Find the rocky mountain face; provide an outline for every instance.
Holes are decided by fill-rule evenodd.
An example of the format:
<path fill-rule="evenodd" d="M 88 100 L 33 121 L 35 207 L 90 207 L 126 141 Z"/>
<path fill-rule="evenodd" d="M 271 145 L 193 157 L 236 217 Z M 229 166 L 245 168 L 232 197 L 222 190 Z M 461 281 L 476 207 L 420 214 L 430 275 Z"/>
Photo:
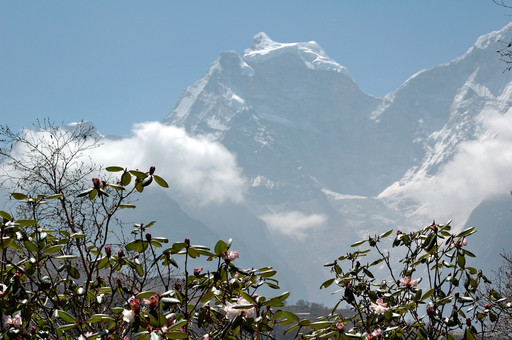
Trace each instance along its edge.
<path fill-rule="evenodd" d="M 416 73 L 398 89 L 383 98 L 377 98 L 361 91 L 346 69 L 328 57 L 317 43 L 277 43 L 263 33 L 256 34 L 250 47 L 240 55 L 233 51 L 223 52 L 200 80 L 185 90 L 164 123 L 185 128 L 189 134 L 221 143 L 234 154 L 249 184 L 243 202 L 200 207 L 185 203 L 181 204 L 183 211 L 221 237 L 234 237 L 253 261 L 276 265 L 285 288 L 293 288 L 294 298 L 333 304 L 329 295 L 318 291 L 319 284 L 329 275 L 321 265 L 345 253 L 349 244 L 371 233 L 377 233 L 394 227 L 411 228 L 428 224 L 435 218 L 441 223 L 453 217 L 453 225 L 462 230 L 468 221 L 482 222 L 479 244 L 486 244 L 486 236 L 496 241 L 505 228 L 510 228 L 512 212 L 490 209 L 488 198 L 497 201 L 496 194 L 508 193 L 512 183 L 505 175 L 512 167 L 512 158 L 506 146 L 512 146 L 512 134 L 505 127 L 512 122 L 512 74 L 505 69 L 496 52 L 504 41 L 512 41 L 512 24 L 497 32 L 480 37 L 467 53 L 452 62 Z M 505 207 L 507 197 L 501 195 L 495 206 Z M 499 218 L 499 223 L 493 223 L 493 218 Z"/>

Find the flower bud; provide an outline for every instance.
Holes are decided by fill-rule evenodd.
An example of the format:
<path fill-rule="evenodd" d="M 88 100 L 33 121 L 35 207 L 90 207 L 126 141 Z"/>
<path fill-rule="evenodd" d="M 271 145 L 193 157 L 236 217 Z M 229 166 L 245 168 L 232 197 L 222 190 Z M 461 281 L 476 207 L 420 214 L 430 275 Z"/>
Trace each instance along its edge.
<path fill-rule="evenodd" d="M 470 318 L 466 318 L 466 324 L 469 328 L 471 325 L 471 319 Z"/>
<path fill-rule="evenodd" d="M 109 257 L 110 259 L 111 255 L 111 247 L 107 245 L 107 246 L 104 247 L 105 252 L 107 257 Z"/>
<path fill-rule="evenodd" d="M 402 231 L 401 230 L 397 230 L 396 234 L 398 235 L 402 234 Z"/>
<path fill-rule="evenodd" d="M 118 251 L 118 256 L 119 258 L 123 258 L 125 255 L 124 251 L 122 249 Z"/>
<path fill-rule="evenodd" d="M 490 309 L 491 307 L 491 305 L 489 304 L 485 304 L 484 307 L 486 309 Z"/>
<path fill-rule="evenodd" d="M 152 237 L 153 236 L 149 233 L 147 233 L 146 232 L 145 237 L 147 241 L 151 241 Z"/>
<path fill-rule="evenodd" d="M 194 271 L 193 269 L 194 276 L 198 277 L 202 271 L 203 269 L 203 267 L 199 267 L 201 268 L 194 268 Z"/>
<path fill-rule="evenodd" d="M 94 186 L 94 188 L 98 189 L 100 186 L 100 180 L 98 178 L 94 178 L 93 177 L 92 182 Z"/>
<path fill-rule="evenodd" d="M 149 170 L 149 174 L 152 175 L 154 174 L 155 170 L 155 166 L 151 166 Z"/>
<path fill-rule="evenodd" d="M 458 293 L 460 292 L 455 292 L 455 294 L 454 294 L 456 298 L 458 298 L 460 294 Z"/>
<path fill-rule="evenodd" d="M 187 238 L 185 238 L 184 242 L 187 246 L 188 248 L 190 245 L 190 240 L 187 236 Z"/>
<path fill-rule="evenodd" d="M 434 309 L 433 307 L 429 305 L 428 307 L 427 305 L 426 311 L 429 316 L 433 315 L 434 313 Z"/>

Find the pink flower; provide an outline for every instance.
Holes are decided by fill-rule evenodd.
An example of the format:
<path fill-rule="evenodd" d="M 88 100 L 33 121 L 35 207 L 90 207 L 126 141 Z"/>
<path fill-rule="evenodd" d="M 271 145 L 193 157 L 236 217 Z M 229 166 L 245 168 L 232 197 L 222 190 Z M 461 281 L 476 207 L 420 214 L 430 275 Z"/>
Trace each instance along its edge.
<path fill-rule="evenodd" d="M 374 331 L 370 334 L 367 334 L 366 336 L 366 340 L 374 340 L 372 339 L 377 338 L 381 336 L 381 330 L 380 328 Z"/>
<path fill-rule="evenodd" d="M 240 257 L 238 251 L 229 251 L 220 255 L 226 261 L 230 261 L 230 262 Z"/>
<path fill-rule="evenodd" d="M 155 294 L 148 299 L 144 299 L 144 303 L 150 307 L 151 308 L 152 308 L 156 307 L 159 301 L 159 298 L 157 294 Z"/>
<path fill-rule="evenodd" d="M 135 312 L 132 310 L 128 310 L 126 309 L 122 311 L 123 317 L 123 321 L 124 321 L 128 323 L 133 323 L 135 320 Z"/>
<path fill-rule="evenodd" d="M 416 285 L 420 282 L 419 281 L 418 279 L 413 279 L 411 280 L 409 276 L 401 278 L 398 282 L 400 287 L 404 287 L 408 288 L 418 286 Z"/>
<path fill-rule="evenodd" d="M 200 275 L 200 274 L 203 270 L 203 267 L 199 267 L 201 268 L 194 268 L 193 272 L 196 277 Z"/>
<path fill-rule="evenodd" d="M 383 314 L 389 310 L 389 309 L 386 302 L 385 304 L 381 298 L 376 299 L 376 303 L 371 302 L 370 306 L 370 310 L 374 311 L 377 314 Z"/>
<path fill-rule="evenodd" d="M 8 327 L 13 326 L 17 328 L 21 327 L 23 322 L 21 316 L 18 314 L 15 315 L 11 317 L 10 315 L 5 315 L 3 318 L 3 325 L 4 327 Z"/>
<path fill-rule="evenodd" d="M 128 301 L 131 307 L 131 310 L 135 311 L 139 310 L 141 302 L 140 299 L 136 299 L 133 295 Z"/>
<path fill-rule="evenodd" d="M 226 302 L 224 309 L 226 316 L 229 320 L 233 320 L 235 318 L 239 315 L 245 316 L 247 318 L 252 318 L 254 315 L 255 308 L 254 307 L 248 308 L 233 308 L 236 306 L 240 306 L 245 305 L 243 306 L 251 305 L 247 300 L 241 297 L 239 297 L 236 304 L 228 302 Z"/>
<path fill-rule="evenodd" d="M 463 246 L 467 246 L 468 244 L 467 240 L 465 237 L 455 243 L 453 242 L 451 243 L 452 247 L 461 248 Z"/>
<path fill-rule="evenodd" d="M 342 332 L 345 326 L 345 324 L 343 323 L 338 323 L 340 322 L 336 323 L 336 327 L 340 333 L 341 332 Z"/>

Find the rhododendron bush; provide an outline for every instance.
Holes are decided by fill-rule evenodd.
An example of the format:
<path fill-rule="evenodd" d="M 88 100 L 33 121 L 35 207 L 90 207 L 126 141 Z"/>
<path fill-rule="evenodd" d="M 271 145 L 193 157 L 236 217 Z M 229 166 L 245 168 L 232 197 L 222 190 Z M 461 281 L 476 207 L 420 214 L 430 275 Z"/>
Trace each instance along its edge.
<path fill-rule="evenodd" d="M 469 259 L 476 256 L 468 249 L 467 238 L 476 233 L 475 227 L 458 232 L 453 232 L 450 224 L 440 225 L 434 223 L 418 231 L 406 233 L 398 230 L 393 240 L 387 240 L 393 233 L 392 229 L 381 235 L 370 236 L 366 239 L 351 245 L 358 250 L 348 253 L 327 264 L 334 276 L 322 284 L 321 289 L 334 286 L 338 288 L 337 293 L 342 295 L 332 314 L 315 323 L 300 322 L 293 326 L 289 331 L 305 327 L 319 328 L 304 335 L 310 338 L 348 339 L 353 338 L 376 339 L 449 339 L 462 338 L 466 339 L 487 338 L 494 333 L 494 328 L 502 311 L 511 307 L 511 303 L 492 290 L 485 300 L 491 303 L 480 302 L 482 285 L 491 283 L 482 272 L 468 265 Z M 340 304 L 349 308 L 350 312 L 345 314 L 335 312 Z"/>

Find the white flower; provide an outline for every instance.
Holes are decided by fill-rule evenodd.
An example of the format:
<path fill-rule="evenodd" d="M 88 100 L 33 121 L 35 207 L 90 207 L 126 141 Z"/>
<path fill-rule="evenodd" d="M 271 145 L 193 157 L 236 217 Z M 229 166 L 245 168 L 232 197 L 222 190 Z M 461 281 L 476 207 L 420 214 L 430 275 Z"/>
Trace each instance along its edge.
<path fill-rule="evenodd" d="M 122 313 L 123 313 L 123 321 L 130 323 L 133 323 L 135 319 L 135 312 L 133 310 L 129 310 L 125 309 Z"/>
<path fill-rule="evenodd" d="M 209 334 L 205 334 L 204 336 L 203 334 L 203 340 L 209 340 L 210 339 Z"/>
<path fill-rule="evenodd" d="M 7 286 L 5 284 L 1 283 L 0 284 L 0 297 L 4 296 L 6 292 L 7 288 Z"/>
<path fill-rule="evenodd" d="M 254 307 L 248 308 L 233 308 L 236 306 L 243 306 L 241 305 L 247 306 L 252 304 L 247 301 L 247 300 L 241 297 L 239 297 L 236 304 L 230 303 L 231 302 L 226 302 L 224 309 L 226 316 L 229 320 L 233 320 L 235 318 L 239 315 L 242 315 L 247 318 L 252 318 L 254 315 L 255 308 Z"/>

